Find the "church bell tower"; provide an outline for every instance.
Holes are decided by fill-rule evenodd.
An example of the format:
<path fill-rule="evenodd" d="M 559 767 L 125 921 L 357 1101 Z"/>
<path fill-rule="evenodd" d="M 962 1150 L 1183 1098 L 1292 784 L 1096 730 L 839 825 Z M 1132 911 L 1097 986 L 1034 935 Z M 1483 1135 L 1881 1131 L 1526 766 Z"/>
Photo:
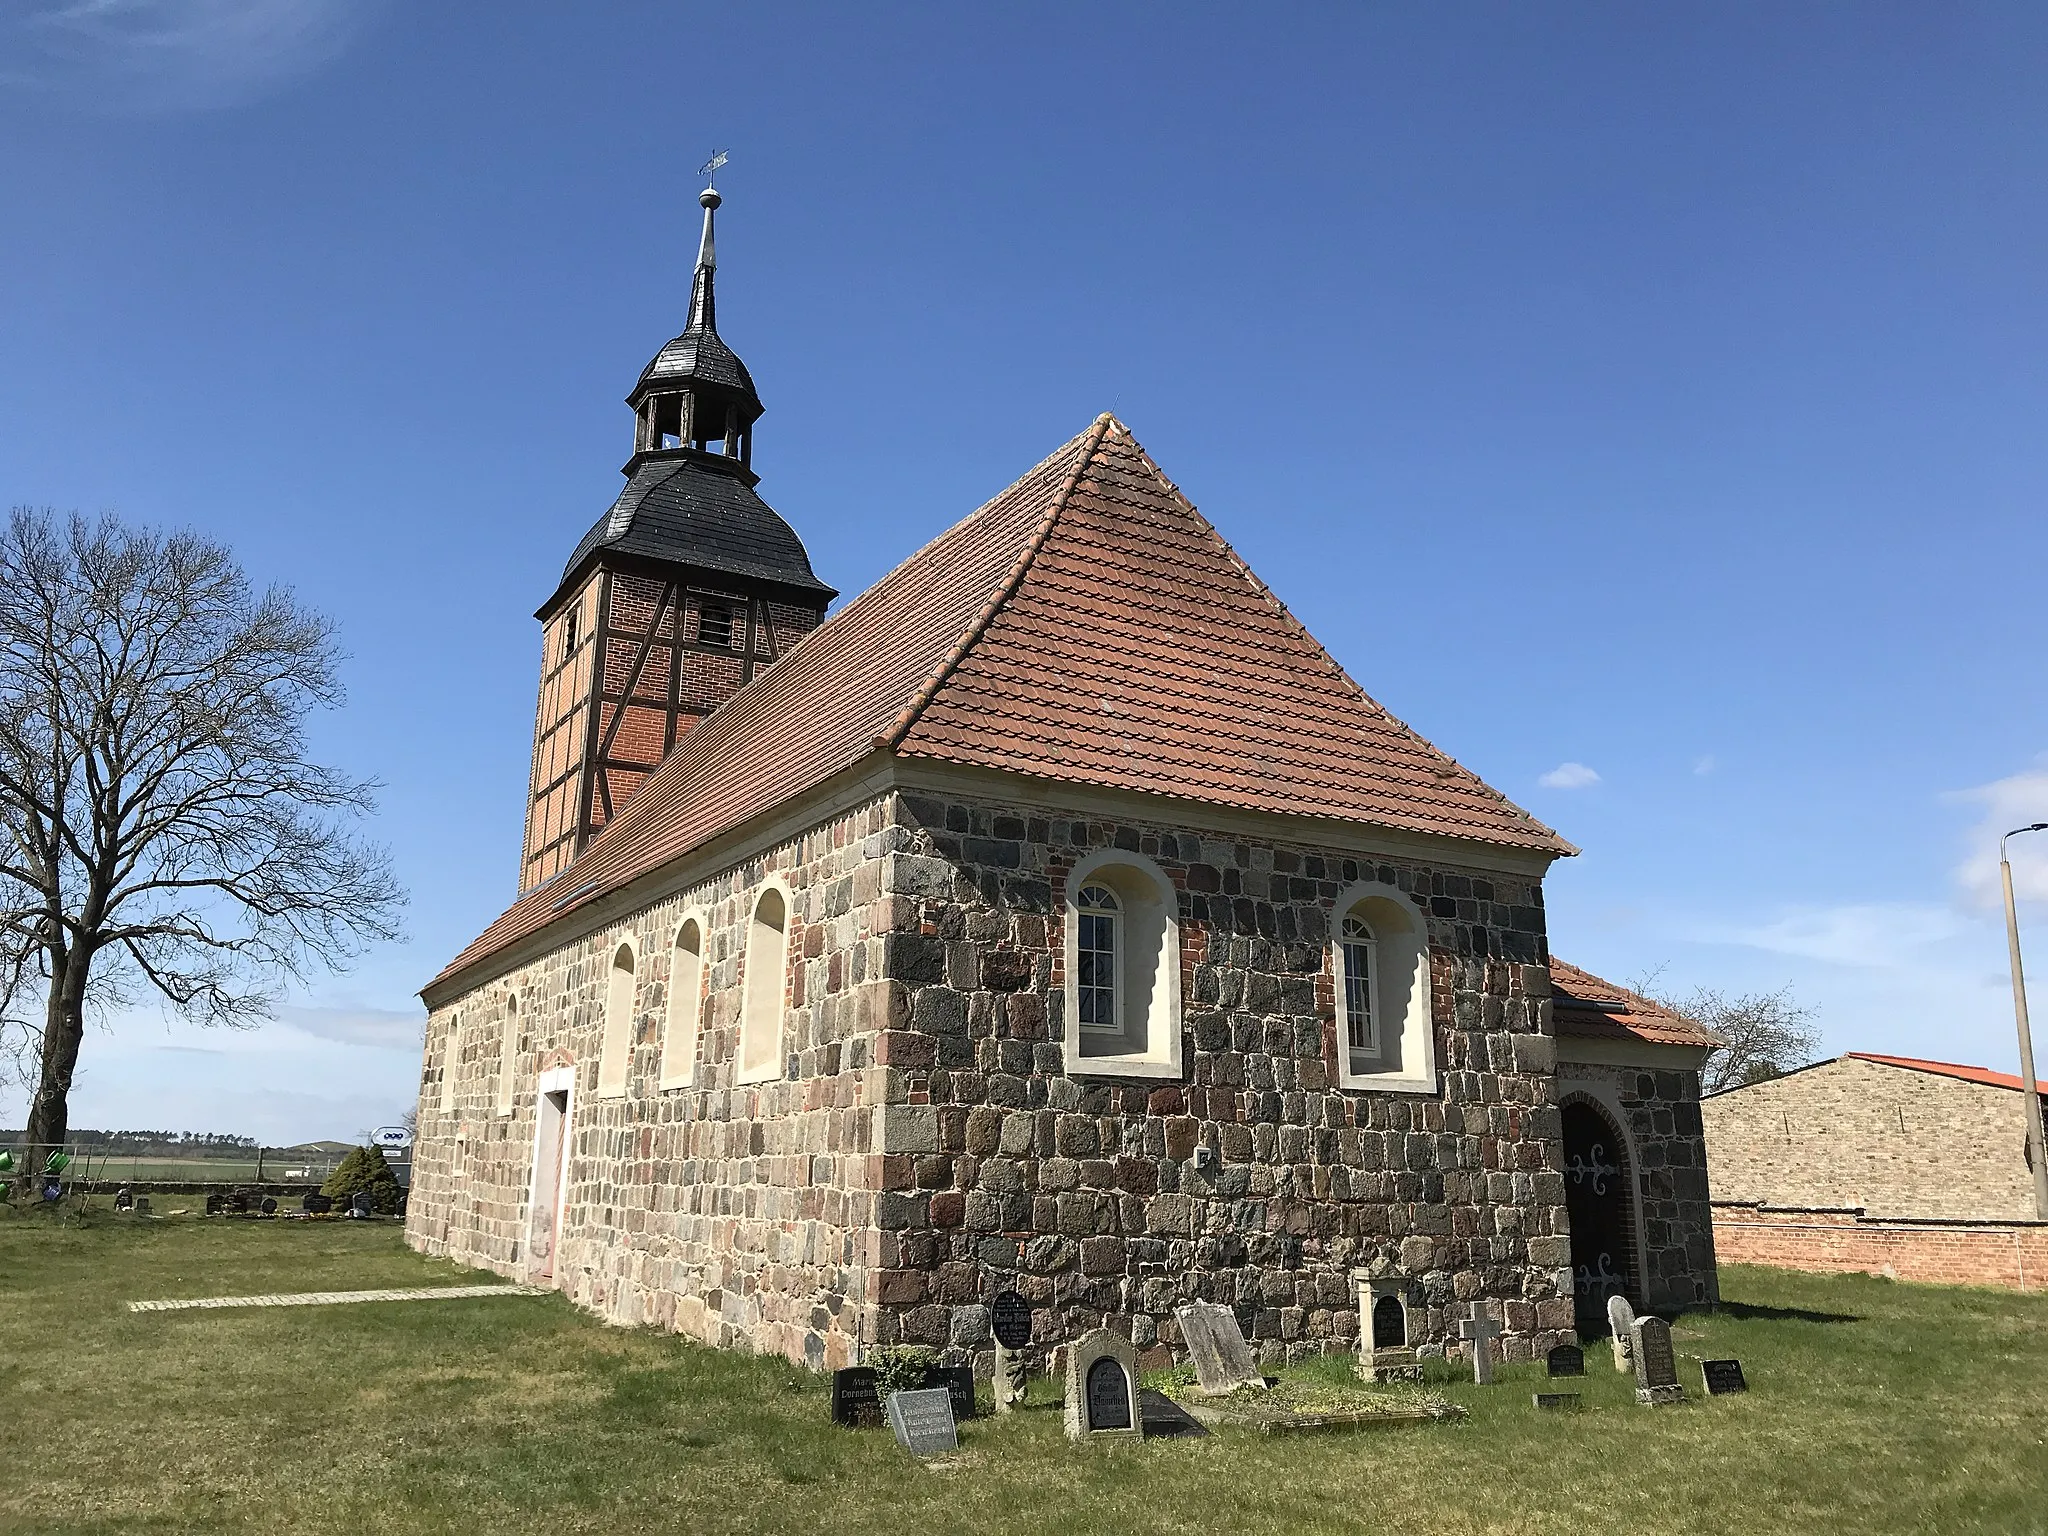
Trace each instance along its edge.
<path fill-rule="evenodd" d="M 836 592 L 814 577 L 803 544 L 787 523 L 758 496 L 751 463 L 755 423 L 764 411 L 750 373 L 716 331 L 714 219 L 721 195 L 709 187 L 701 195 L 703 229 L 685 330 L 657 352 L 626 399 L 636 422 L 624 489 L 575 549 L 552 596 L 539 608 L 543 648 L 520 890 L 530 889 L 562 870 L 618 811 L 682 736 L 820 621 Z"/>

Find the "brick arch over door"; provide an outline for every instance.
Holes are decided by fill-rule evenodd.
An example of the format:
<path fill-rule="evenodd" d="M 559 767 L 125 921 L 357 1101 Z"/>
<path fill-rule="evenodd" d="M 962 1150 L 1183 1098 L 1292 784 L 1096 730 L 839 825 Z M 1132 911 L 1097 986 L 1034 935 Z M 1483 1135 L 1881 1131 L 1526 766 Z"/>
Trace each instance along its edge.
<path fill-rule="evenodd" d="M 1642 1264 L 1643 1244 L 1638 1155 L 1619 1110 L 1594 1092 L 1581 1088 L 1566 1092 L 1560 1099 L 1566 1201 L 1571 1227 L 1571 1262 L 1577 1327 L 1582 1336 L 1605 1333 L 1607 1299 L 1619 1293 L 1641 1307 L 1646 1293 Z"/>

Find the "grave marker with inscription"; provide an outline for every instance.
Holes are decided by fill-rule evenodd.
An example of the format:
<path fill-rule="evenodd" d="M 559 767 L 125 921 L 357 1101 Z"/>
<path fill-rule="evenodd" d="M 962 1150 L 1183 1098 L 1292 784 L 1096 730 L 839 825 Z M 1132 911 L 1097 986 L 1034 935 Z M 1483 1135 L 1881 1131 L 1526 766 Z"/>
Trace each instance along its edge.
<path fill-rule="evenodd" d="M 1244 1385 L 1264 1386 L 1264 1378 L 1231 1309 L 1212 1303 L 1195 1303 L 1177 1308 L 1176 1317 L 1198 1377 L 1199 1389 L 1204 1395 L 1225 1395 Z"/>
<path fill-rule="evenodd" d="M 1378 1383 L 1401 1381 L 1421 1382 L 1422 1370 L 1411 1339 L 1407 1302 L 1408 1282 L 1400 1277 L 1359 1277 L 1360 1351 L 1358 1370 L 1363 1379 Z"/>
<path fill-rule="evenodd" d="M 1537 1392 L 1532 1394 L 1532 1401 L 1536 1408 L 1546 1410 L 1574 1410 L 1580 1408 L 1582 1401 L 1582 1393 L 1553 1393 Z"/>
<path fill-rule="evenodd" d="M 971 1366 L 950 1367 L 934 1365 L 926 1368 L 922 1377 L 924 1389 L 941 1389 L 949 1393 L 954 1419 L 959 1420 L 971 1419 L 977 1416 L 973 1370 Z"/>
<path fill-rule="evenodd" d="M 872 1367 L 856 1366 L 833 1371 L 831 1381 L 831 1411 L 833 1422 L 844 1426 L 865 1428 L 878 1427 L 885 1421 L 876 1372 Z"/>
<path fill-rule="evenodd" d="M 1669 1324 L 1653 1316 L 1637 1319 L 1631 1331 L 1631 1349 L 1636 1375 L 1636 1399 L 1639 1405 L 1659 1405 L 1683 1402 L 1685 1393 L 1677 1378 Z"/>
<path fill-rule="evenodd" d="M 1028 1362 L 1023 1350 L 1030 1344 L 1032 1329 L 1031 1310 L 1027 1299 L 1013 1290 L 996 1294 L 990 1303 L 991 1331 L 995 1342 L 993 1380 L 995 1408 L 998 1413 L 1006 1413 L 1023 1402 L 1028 1373 Z"/>
<path fill-rule="evenodd" d="M 942 1387 L 891 1393 L 887 1400 L 888 1419 L 898 1443 L 918 1458 L 958 1449 L 958 1438 L 952 1407 L 952 1395 Z"/>
<path fill-rule="evenodd" d="M 1584 1375 L 1584 1352 L 1576 1345 L 1564 1344 L 1555 1347 L 1548 1352 L 1546 1359 L 1547 1374 L 1551 1377 L 1575 1377 Z"/>
<path fill-rule="evenodd" d="M 1084 1335 L 1067 1348 L 1066 1405 L 1066 1431 L 1070 1439 L 1081 1440 L 1097 1435 L 1141 1435 L 1137 1393 L 1138 1354 L 1133 1344 L 1107 1329 L 1096 1329 Z"/>
<path fill-rule="evenodd" d="M 1740 1361 L 1735 1359 L 1701 1360 L 1704 1390 L 1709 1395 L 1724 1395 L 1747 1392 L 1747 1385 Z"/>

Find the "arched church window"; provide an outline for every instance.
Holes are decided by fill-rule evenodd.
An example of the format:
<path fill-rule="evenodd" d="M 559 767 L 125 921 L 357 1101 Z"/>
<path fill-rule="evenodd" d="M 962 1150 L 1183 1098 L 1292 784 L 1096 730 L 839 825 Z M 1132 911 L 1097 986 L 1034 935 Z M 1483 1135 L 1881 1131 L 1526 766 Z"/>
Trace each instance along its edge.
<path fill-rule="evenodd" d="M 1377 968 L 1374 956 L 1376 942 L 1371 926 L 1355 911 L 1343 918 L 1341 935 L 1344 981 L 1344 1008 L 1347 1050 L 1363 1058 L 1376 1058 L 1378 1054 L 1378 1028 L 1373 993 Z"/>
<path fill-rule="evenodd" d="M 508 1117 L 514 1109 L 520 1038 L 520 1019 L 517 993 L 507 993 L 504 1017 L 502 1021 L 496 1104 L 496 1113 Z"/>
<path fill-rule="evenodd" d="M 459 1062 L 461 1015 L 459 1011 L 450 1016 L 441 1051 L 441 1074 L 439 1092 L 439 1111 L 444 1115 L 453 1113 L 456 1106 L 456 1084 Z"/>
<path fill-rule="evenodd" d="M 1083 890 L 1080 896 L 1076 988 L 1077 1019 L 1080 1029 L 1097 1032 L 1122 1033 L 1118 1013 L 1117 963 L 1119 907 L 1114 893 L 1105 886 L 1095 885 Z"/>
<path fill-rule="evenodd" d="M 1339 1011 L 1340 1087 L 1435 1093 L 1437 1085 L 1426 932 L 1414 900 L 1393 886 L 1368 881 L 1345 892 L 1336 903 L 1332 965 Z"/>
<path fill-rule="evenodd" d="M 789 912 L 788 895 L 776 885 L 769 885 L 757 897 L 750 920 L 744 960 L 743 995 L 738 1072 L 739 1082 L 761 1081 L 782 1076 L 782 1018 L 786 982 Z"/>
<path fill-rule="evenodd" d="M 1069 1024 L 1063 1041 L 1069 1074 L 1162 1078 L 1179 1076 L 1181 1071 L 1180 952 L 1176 891 L 1161 869 L 1141 854 L 1107 849 L 1082 861 L 1070 875 L 1064 901 L 1064 969 Z"/>
<path fill-rule="evenodd" d="M 631 943 L 620 943 L 614 951 L 608 978 L 598 1088 L 600 1095 L 616 1097 L 626 1093 L 631 1061 L 636 991 L 635 956 Z"/>
<path fill-rule="evenodd" d="M 703 926 L 699 917 L 686 918 L 677 931 L 672 952 L 666 1005 L 659 1087 L 663 1089 L 686 1087 L 693 1083 L 703 985 Z"/>

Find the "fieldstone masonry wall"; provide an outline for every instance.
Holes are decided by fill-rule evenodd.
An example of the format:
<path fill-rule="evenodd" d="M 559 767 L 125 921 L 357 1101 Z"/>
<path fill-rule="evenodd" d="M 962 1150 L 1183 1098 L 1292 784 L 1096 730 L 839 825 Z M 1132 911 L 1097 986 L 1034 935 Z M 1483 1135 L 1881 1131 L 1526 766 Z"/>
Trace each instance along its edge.
<path fill-rule="evenodd" d="M 867 1323 L 867 1278 L 876 1263 L 876 1163 L 869 1150 L 884 1085 L 871 1052 L 887 990 L 878 982 L 881 945 L 867 926 L 879 874 L 875 837 L 886 813 L 870 805 L 480 988 L 430 1016 L 408 1235 L 412 1246 L 512 1276 L 523 1276 L 539 1068 L 564 1056 L 575 1064 L 569 1175 L 555 1280 L 578 1301 L 613 1321 L 670 1327 L 713 1343 L 774 1351 L 819 1367 L 846 1364 Z M 745 930 L 754 894 L 770 871 L 786 877 L 793 893 L 783 1039 L 789 1078 L 743 1087 L 735 1083 Z M 657 1091 L 671 948 L 680 920 L 694 908 L 705 916 L 705 1001 L 694 1085 Z M 599 1097 L 597 1080 L 609 962 L 622 933 L 634 938 L 639 958 L 634 1056 L 625 1097 Z M 496 1113 L 506 997 L 518 994 L 520 1025 L 512 1115 Z M 453 1112 L 440 1113 L 439 1052 L 457 1015 L 461 1021 Z"/>
<path fill-rule="evenodd" d="M 1505 1358 L 1527 1360 L 1572 1337 L 1570 1257 L 1541 890 L 1530 876 L 1183 832 L 1167 824 L 1071 815 L 970 800 L 893 793 L 435 1009 L 429 1025 L 408 1239 L 421 1250 L 523 1277 L 539 1068 L 565 1058 L 575 1064 L 569 1181 L 555 1281 L 599 1314 L 831 1368 L 869 1344 L 922 1341 L 971 1358 L 990 1349 L 986 1301 L 1013 1286 L 1033 1303 L 1035 1337 L 1053 1343 L 1107 1325 L 1147 1348 L 1178 1345 L 1174 1307 L 1194 1299 L 1230 1305 L 1267 1360 L 1356 1348 L 1358 1272 L 1406 1277 L 1416 1344 L 1443 1353 L 1475 1299 L 1502 1304 Z M 1183 1072 L 1171 1081 L 1067 1075 L 1061 917 L 1066 875 L 1082 857 L 1111 847 L 1144 854 L 1172 881 L 1181 937 Z M 1427 935 L 1438 1093 L 1340 1090 L 1330 939 L 1336 896 L 1361 879 L 1406 892 Z M 783 1081 L 735 1084 L 745 930 L 753 895 L 772 871 L 793 890 Z M 658 1090 L 671 942 L 690 909 L 707 919 L 704 1024 L 692 1087 Z M 622 931 L 639 952 L 634 1060 L 625 1097 L 596 1095 L 607 966 Z M 1672 1152 L 1685 1128 L 1647 1103 L 1644 1138 L 1664 1148 L 1654 1249 L 1695 1261 L 1692 1168 Z M 496 1112 L 506 997 L 518 994 L 513 1112 Z M 446 1114 L 440 1073 L 447 1059 L 457 1073 Z"/>
<path fill-rule="evenodd" d="M 987 1341 L 986 1296 L 1012 1284 L 1040 1310 L 1036 1336 L 1055 1340 L 1107 1325 L 1145 1346 L 1178 1342 L 1173 1307 L 1195 1298 L 1230 1305 L 1268 1359 L 1356 1347 L 1356 1268 L 1376 1266 L 1413 1277 L 1421 1345 L 1439 1353 L 1472 1299 L 1504 1302 L 1508 1358 L 1527 1359 L 1570 1337 L 1572 1308 L 1540 887 L 1526 878 L 1187 834 L 1163 825 L 1057 816 L 998 805 L 900 796 L 876 925 L 891 931 L 886 967 L 906 1028 L 885 1038 L 884 1053 L 909 1104 L 929 1107 L 929 1147 L 883 1158 L 881 1338 L 982 1350 Z M 1065 875 L 1081 857 L 1104 847 L 1143 853 L 1166 871 L 1179 899 L 1185 1040 L 1183 1080 L 1142 1083 L 1065 1075 L 1059 919 Z M 1335 896 L 1352 882 L 1375 878 L 1410 894 L 1427 921 L 1441 1096 L 1338 1091 L 1329 941 Z"/>

